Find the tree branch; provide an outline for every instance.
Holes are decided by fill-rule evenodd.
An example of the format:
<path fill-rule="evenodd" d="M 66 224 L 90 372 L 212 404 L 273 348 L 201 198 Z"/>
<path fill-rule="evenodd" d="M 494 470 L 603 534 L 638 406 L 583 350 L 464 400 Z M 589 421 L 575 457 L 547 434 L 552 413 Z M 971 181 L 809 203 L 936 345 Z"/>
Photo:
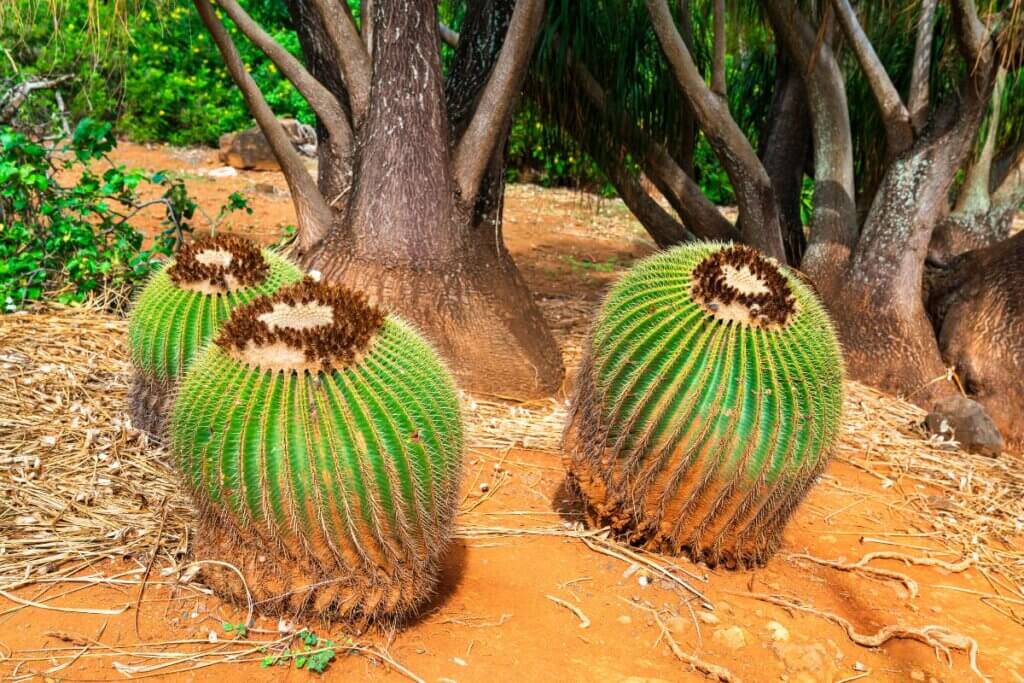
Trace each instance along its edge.
<path fill-rule="evenodd" d="M 454 160 L 454 176 L 464 201 L 471 202 L 478 191 L 492 151 L 498 143 L 526 74 L 544 11 L 544 0 L 517 0 L 497 63 L 481 95 L 474 114 L 455 151 Z"/>
<path fill-rule="evenodd" d="M 459 33 L 442 23 L 438 23 L 438 28 L 442 41 L 453 49 L 458 49 L 460 37 Z"/>
<path fill-rule="evenodd" d="M 867 79 L 881 113 L 885 127 L 890 157 L 895 157 L 910 147 L 913 142 L 913 132 L 908 111 L 869 39 L 863 30 L 849 0 L 831 0 L 842 28 Z"/>
<path fill-rule="evenodd" d="M 725 19 L 725 0 L 714 0 L 713 7 L 713 55 L 711 89 L 714 93 L 724 98 L 727 94 L 726 71 L 726 42 Z"/>
<path fill-rule="evenodd" d="M 54 88 L 64 82 L 71 79 L 71 75 L 65 75 L 53 78 L 38 78 L 32 77 L 16 85 L 0 99 L 0 123 L 5 123 L 12 120 L 29 94 L 36 90 Z"/>
<path fill-rule="evenodd" d="M 855 190 L 852 136 L 843 74 L 827 41 L 819 41 L 813 28 L 793 1 L 774 0 L 763 5 L 769 17 L 773 30 L 802 76 L 806 90 L 811 116 L 814 156 L 814 203 L 809 241 L 801 267 L 821 290 L 839 276 L 857 242 L 858 228 L 854 202 Z"/>
<path fill-rule="evenodd" d="M 910 87 L 907 100 L 911 123 L 916 131 L 921 131 L 927 121 L 929 104 L 931 56 L 937 0 L 922 0 L 916 40 Z"/>
<path fill-rule="evenodd" d="M 988 31 L 979 19 L 974 0 L 951 0 L 952 10 L 955 32 L 960 50 L 968 64 L 969 69 L 983 59 L 987 41 L 989 37 Z"/>
<path fill-rule="evenodd" d="M 1016 157 L 1009 170 L 1003 177 L 992 195 L 992 204 L 996 206 L 1011 206 L 1016 209 L 1024 200 L 1024 144 L 1022 144 L 1017 153 Z"/>
<path fill-rule="evenodd" d="M 353 134 L 347 115 L 334 95 L 322 84 L 308 72 L 301 62 L 280 45 L 256 22 L 249 16 L 236 0 L 216 0 L 247 38 L 263 52 L 277 67 L 285 78 L 289 80 L 307 101 L 330 134 L 330 138 L 339 154 L 339 158 L 344 158 L 352 150 Z"/>
<path fill-rule="evenodd" d="M 999 68 L 992 94 L 992 106 L 984 142 L 977 159 L 968 167 L 965 179 L 957 196 L 953 213 L 984 213 L 990 208 L 990 178 L 1001 114 L 1001 101 L 1006 79 L 1006 70 Z"/>
<path fill-rule="evenodd" d="M 368 55 L 372 55 L 373 45 L 373 0 L 360 0 L 360 11 L 361 33 L 366 49 Z"/>
<path fill-rule="evenodd" d="M 707 87 L 675 25 L 671 12 L 665 0 L 647 0 L 648 12 L 663 51 L 683 94 L 690 103 L 698 122 L 726 171 L 736 193 L 740 211 L 740 232 L 745 242 L 785 263 L 779 210 L 771 181 L 747 138 L 731 116 L 726 102 Z"/>
<path fill-rule="evenodd" d="M 715 205 L 706 198 L 697 184 L 679 165 L 662 145 L 654 141 L 640 128 L 621 115 L 612 122 L 607 105 L 607 97 L 602 87 L 586 66 L 569 54 L 568 58 L 572 67 L 573 92 L 580 90 L 587 102 L 613 132 L 613 137 L 639 141 L 639 149 L 628 150 L 640 165 L 644 173 L 665 197 L 683 222 L 682 230 L 694 233 L 704 239 L 741 242 L 743 238 Z M 641 210 L 637 215 L 660 246 L 662 237 L 654 232 L 660 228 L 648 224 L 641 216 L 654 214 L 653 209 L 644 209 L 642 200 L 626 197 L 613 175 L 617 171 L 601 166 L 623 196 L 624 202 L 631 202 Z M 607 155 L 591 154 L 597 159 Z M 656 217 L 662 226 L 668 225 Z M 632 189 L 624 184 L 625 191 Z M 681 237 L 674 241 L 682 241 Z"/>
<path fill-rule="evenodd" d="M 312 0 L 323 21 L 323 25 L 339 59 L 341 70 L 352 109 L 354 126 L 358 128 L 364 120 L 369 108 L 370 88 L 372 73 L 372 68 L 368 51 L 356 27 L 345 0 Z"/>
<path fill-rule="evenodd" d="M 300 157 L 251 76 L 246 69 L 237 48 L 211 6 L 209 0 L 193 0 L 199 15 L 222 55 L 226 68 L 240 90 L 250 111 L 258 124 L 282 169 L 296 208 L 299 231 L 298 236 L 300 249 L 307 250 L 319 241 L 326 232 L 333 218 L 332 213 L 305 167 Z"/>

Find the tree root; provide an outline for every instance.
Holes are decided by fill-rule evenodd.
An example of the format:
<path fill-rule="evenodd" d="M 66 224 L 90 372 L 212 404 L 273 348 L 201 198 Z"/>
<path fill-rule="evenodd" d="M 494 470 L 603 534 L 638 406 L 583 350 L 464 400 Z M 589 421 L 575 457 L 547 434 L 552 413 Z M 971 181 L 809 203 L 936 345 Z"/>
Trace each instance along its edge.
<path fill-rule="evenodd" d="M 851 563 L 822 559 L 809 554 L 789 554 L 789 559 L 810 561 L 820 565 L 843 571 L 857 571 L 871 575 L 899 581 L 903 584 L 912 598 L 916 598 L 919 593 L 919 587 L 916 581 L 909 576 L 892 570 L 867 566 L 872 560 L 884 559 L 899 561 L 910 565 L 939 567 L 954 573 L 961 573 L 974 564 L 974 560 L 969 558 L 953 563 L 931 558 L 919 557 L 897 552 L 885 551 L 867 553 L 858 561 Z"/>
<path fill-rule="evenodd" d="M 789 609 L 816 615 L 841 627 L 852 642 L 863 647 L 877 648 L 894 639 L 914 640 L 932 647 L 937 656 L 941 653 L 949 666 L 952 666 L 951 649 L 965 651 L 968 655 L 971 669 L 983 682 L 991 681 L 977 668 L 978 643 L 974 638 L 953 632 L 941 625 L 928 625 L 916 628 L 897 624 L 886 626 L 873 634 L 863 634 L 857 631 L 851 622 L 841 616 L 828 612 L 776 595 L 757 593 L 734 593 Z"/>

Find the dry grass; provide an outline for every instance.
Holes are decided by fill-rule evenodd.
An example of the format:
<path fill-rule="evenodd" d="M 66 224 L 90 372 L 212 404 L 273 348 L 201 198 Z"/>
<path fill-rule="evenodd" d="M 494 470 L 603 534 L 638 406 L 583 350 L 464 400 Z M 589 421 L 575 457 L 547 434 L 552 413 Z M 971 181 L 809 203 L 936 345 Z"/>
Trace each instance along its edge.
<path fill-rule="evenodd" d="M 55 308 L 0 318 L 0 589 L 6 593 L 32 584 L 51 585 L 68 580 L 138 586 L 155 566 L 152 583 L 172 581 L 198 591 L 187 565 L 189 507 L 164 452 L 126 424 L 125 397 L 130 370 L 125 347 L 125 320 L 96 310 Z M 848 388 L 844 431 L 837 456 L 877 478 L 881 486 L 902 494 L 902 504 L 920 528 L 947 548 L 950 560 L 969 559 L 989 580 L 993 592 L 977 596 L 986 604 L 1018 621 L 1024 590 L 1024 462 L 1013 456 L 992 459 L 949 450 L 949 446 L 927 441 L 919 426 L 924 414 L 920 409 L 852 382 Z M 464 396 L 469 448 L 558 450 L 566 406 L 560 400 L 517 405 Z M 699 584 L 707 580 L 669 561 L 611 542 L 604 533 L 560 526 L 538 528 L 486 527 L 462 523 L 456 533 L 463 538 L 524 535 L 556 535 L 577 538 L 590 549 L 629 563 L 642 564 L 704 602 Z M 564 300 L 545 303 L 571 370 L 577 362 L 593 304 Z M 183 644 L 175 660 L 172 648 L 161 648 L 160 670 L 179 671 L 217 661 L 245 661 L 253 656 L 248 642 L 227 650 L 197 656 L 197 644 Z M 106 559 L 133 559 L 140 569 L 114 577 L 104 576 L 95 566 Z M 73 644 L 64 659 L 110 655 L 100 644 Z M 349 650 L 387 663 L 386 653 L 355 643 Z M 149 645 L 139 644 L 135 652 L 148 652 Z"/>

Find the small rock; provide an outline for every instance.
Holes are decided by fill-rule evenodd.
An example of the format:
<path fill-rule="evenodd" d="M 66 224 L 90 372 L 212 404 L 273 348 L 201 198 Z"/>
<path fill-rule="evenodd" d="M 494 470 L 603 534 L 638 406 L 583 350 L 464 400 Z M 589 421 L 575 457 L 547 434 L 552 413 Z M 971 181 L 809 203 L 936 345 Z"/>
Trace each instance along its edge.
<path fill-rule="evenodd" d="M 974 400 L 958 395 L 941 399 L 935 403 L 930 413 L 926 416 L 925 423 L 928 432 L 943 439 L 957 441 L 963 450 L 994 457 L 1000 454 L 1004 445 L 1002 436 L 983 407 Z"/>
<path fill-rule="evenodd" d="M 788 671 L 794 674 L 801 672 L 808 672 L 822 677 L 818 680 L 831 680 L 831 675 L 834 670 L 834 663 L 823 645 L 819 643 L 803 645 L 787 642 L 774 642 L 771 647 L 772 651 L 782 662 Z M 798 676 L 793 680 L 799 680 Z"/>
<path fill-rule="evenodd" d="M 706 624 L 714 625 L 720 623 L 720 620 L 718 616 L 712 613 L 703 611 L 697 612 L 698 619 L 702 622 Z"/>
<path fill-rule="evenodd" d="M 732 650 L 738 650 L 746 646 L 747 640 L 745 630 L 738 626 L 731 626 L 733 627 L 720 628 L 715 631 L 713 636 L 713 640 Z"/>
<path fill-rule="evenodd" d="M 770 636 L 773 641 L 788 641 L 790 636 L 788 629 L 778 622 L 774 621 L 767 622 L 767 628 L 769 632 Z"/>
<path fill-rule="evenodd" d="M 230 166 L 224 166 L 208 171 L 205 175 L 215 178 L 232 177 L 237 175 L 237 170 Z"/>
<path fill-rule="evenodd" d="M 926 681 L 926 675 L 922 670 L 913 669 L 910 674 L 910 678 L 914 681 Z"/>
<path fill-rule="evenodd" d="M 666 621 L 666 626 L 671 633 L 675 635 L 680 635 L 684 633 L 688 623 L 681 617 L 677 616 L 671 618 Z"/>
<path fill-rule="evenodd" d="M 219 141 L 219 157 L 222 162 L 236 168 L 259 170 L 280 170 L 279 164 L 266 138 L 258 126 L 238 132 L 222 135 Z M 316 134 L 314 129 L 293 119 L 282 119 L 280 123 L 293 146 L 301 153 L 311 156 L 316 155 Z"/>
<path fill-rule="evenodd" d="M 464 667 L 468 666 L 467 662 L 463 659 L 458 657 L 453 657 L 452 661 L 457 665 Z"/>
<path fill-rule="evenodd" d="M 621 624 L 625 625 L 629 625 L 631 622 L 631 618 L 626 615 L 622 615 L 618 617 L 617 621 Z"/>

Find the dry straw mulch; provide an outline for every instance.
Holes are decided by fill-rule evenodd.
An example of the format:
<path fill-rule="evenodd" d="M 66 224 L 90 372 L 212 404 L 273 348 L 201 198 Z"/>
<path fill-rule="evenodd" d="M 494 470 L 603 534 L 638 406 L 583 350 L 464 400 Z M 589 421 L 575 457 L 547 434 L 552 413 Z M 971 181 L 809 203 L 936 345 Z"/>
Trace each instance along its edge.
<path fill-rule="evenodd" d="M 121 558 L 154 558 L 162 576 L 172 576 L 187 565 L 189 507 L 171 470 L 168 454 L 131 428 L 124 408 L 129 374 L 124 319 L 90 309 L 50 309 L 0 317 L 0 592 L 10 600 L 12 590 L 32 584 L 52 584 L 73 576 L 96 575 L 99 561 Z M 849 383 L 843 435 L 837 456 L 877 478 L 882 486 L 900 492 L 903 506 L 949 551 L 946 560 L 971 562 L 988 577 L 994 592 L 981 600 L 1024 626 L 1019 605 L 1024 601 L 1024 459 L 1009 454 L 995 460 L 951 450 L 949 445 L 926 440 L 921 428 L 922 410 L 855 383 Z M 565 410 L 562 400 L 515 405 L 465 396 L 469 448 L 525 448 L 557 452 Z M 538 533 L 575 535 L 591 549 L 630 562 L 643 561 L 698 597 L 701 592 L 684 577 L 693 575 L 675 564 L 619 546 L 594 533 L 562 528 L 538 529 L 487 528 L 461 525 L 457 533 L 463 537 Z M 570 372 L 576 363 L 593 304 L 576 300 L 549 300 L 543 304 L 563 347 Z M 121 579 L 137 583 L 144 578 L 138 570 Z"/>

